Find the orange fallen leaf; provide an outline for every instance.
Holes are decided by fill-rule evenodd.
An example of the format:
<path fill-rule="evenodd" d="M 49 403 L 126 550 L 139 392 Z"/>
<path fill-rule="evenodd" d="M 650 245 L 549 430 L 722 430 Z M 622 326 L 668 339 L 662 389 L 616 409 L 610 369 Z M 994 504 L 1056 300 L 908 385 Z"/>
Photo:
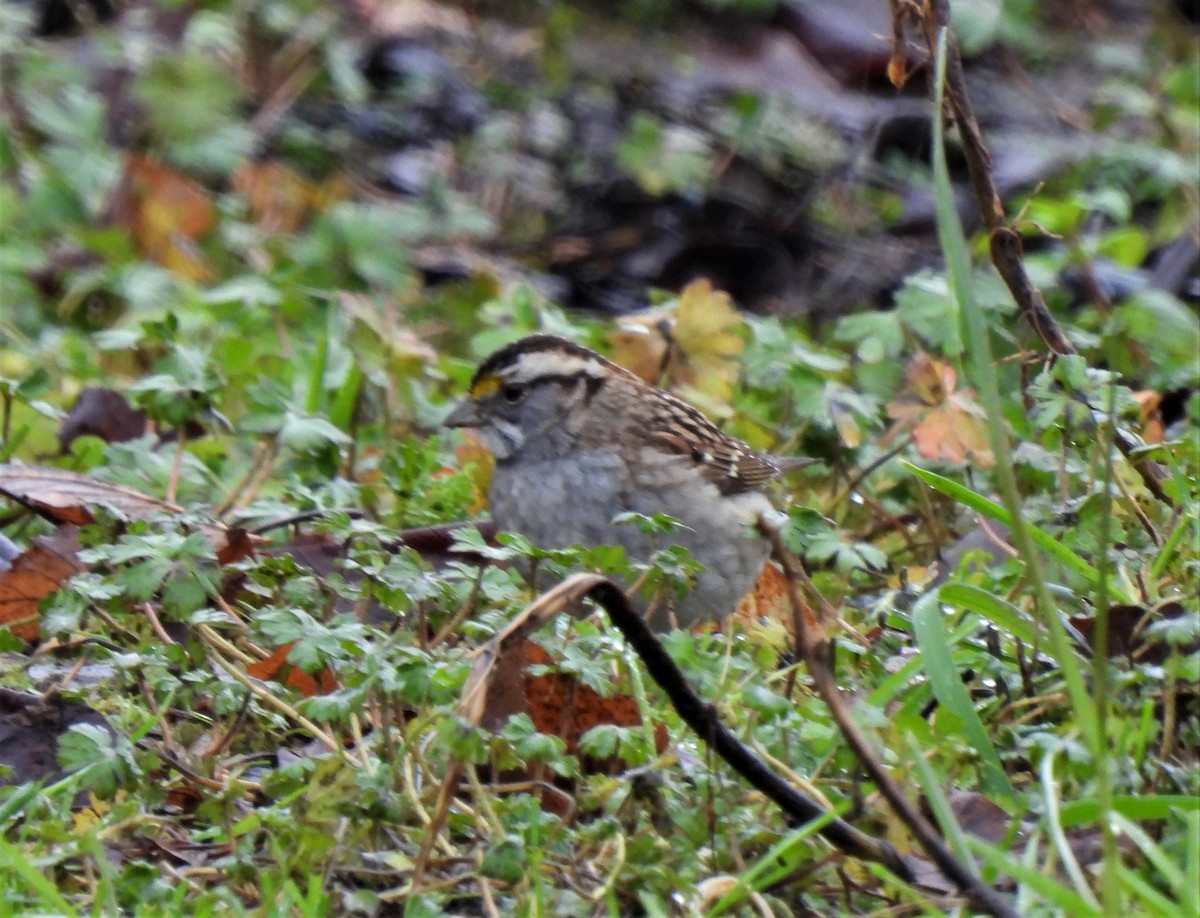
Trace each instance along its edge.
<path fill-rule="evenodd" d="M 573 674 L 557 672 L 533 675 L 526 672 L 524 682 L 530 717 L 539 732 L 560 737 L 566 742 L 568 752 L 575 753 L 580 736 L 594 727 L 604 725 L 631 727 L 639 726 L 642 722 L 639 706 L 632 696 L 615 693 L 605 697 L 579 682 Z M 554 659 L 539 645 L 528 641 L 524 648 L 527 665 L 553 665 Z M 656 740 L 665 745 L 665 731 L 661 736 L 656 732 Z M 660 724 L 658 730 L 666 730 Z"/>
<path fill-rule="evenodd" d="M 1142 425 L 1142 437 L 1147 444 L 1155 444 L 1163 442 L 1165 435 L 1165 428 L 1161 412 L 1162 394 L 1154 390 L 1142 390 L 1134 393 L 1134 398 L 1139 405 Z"/>
<path fill-rule="evenodd" d="M 63 583 L 84 568 L 75 557 L 79 546 L 76 526 L 63 526 L 53 536 L 36 538 L 32 547 L 14 559 L 10 568 L 0 574 L 0 624 L 22 640 L 37 640 L 40 636 L 38 603 L 45 597 L 58 590 Z"/>
<path fill-rule="evenodd" d="M 975 400 L 970 390 L 956 390 L 956 372 L 952 366 L 921 351 L 912 358 L 906 371 L 907 389 L 887 406 L 888 413 L 897 423 L 889 433 L 889 437 L 899 430 L 910 430 L 918 452 L 925 458 L 933 460 L 942 459 L 957 464 L 964 464 L 969 456 L 982 467 L 990 467 L 994 460 L 986 438 L 983 409 Z"/>
<path fill-rule="evenodd" d="M 573 674 L 555 671 L 532 676 L 528 670 L 532 665 L 554 667 L 556 660 L 543 648 L 529 639 L 512 645 L 498 660 L 490 675 L 481 723 L 491 729 L 501 729 L 510 716 L 527 712 L 538 732 L 562 738 L 569 753 L 576 754 L 580 738 L 591 728 L 603 725 L 634 727 L 642 723 L 640 710 L 636 700 L 630 696 L 616 693 L 604 697 L 580 682 Z M 585 762 L 585 770 L 592 772 L 611 772 L 622 767 L 617 761 Z M 665 747 L 667 737 L 664 724 L 655 727 L 656 744 L 660 753 Z"/>
<path fill-rule="evenodd" d="M 343 176 L 337 175 L 320 183 L 311 182 L 279 161 L 266 160 L 257 162 L 246 162 L 233 174 L 231 182 L 234 190 L 244 195 L 249 205 L 251 216 L 260 229 L 272 233 L 292 233 L 300 229 L 309 217 L 335 201 L 349 197 L 350 185 Z"/>
<path fill-rule="evenodd" d="M 337 684 L 334 675 L 328 668 L 324 668 L 315 676 L 294 665 L 287 662 L 287 657 L 296 642 L 290 642 L 277 648 L 266 658 L 247 666 L 246 670 L 249 676 L 265 681 L 276 681 L 295 689 L 306 697 L 322 694 L 329 694 L 336 690 Z"/>
<path fill-rule="evenodd" d="M 128 227 L 140 252 L 184 278 L 194 282 L 202 282 L 212 278 L 212 271 L 198 250 L 196 242 L 214 227 L 216 212 L 209 195 L 200 185 L 178 172 L 153 159 L 138 155 L 129 155 L 126 160 L 125 174 L 117 190 L 113 210 L 114 220 Z"/>
<path fill-rule="evenodd" d="M 662 323 L 669 325 L 669 319 L 659 314 L 659 318 L 648 316 L 638 316 L 623 320 L 618 328 L 610 333 L 609 339 L 613 347 L 612 357 L 616 363 L 632 372 L 644 381 L 657 386 L 662 381 L 668 346 L 667 338 Z"/>

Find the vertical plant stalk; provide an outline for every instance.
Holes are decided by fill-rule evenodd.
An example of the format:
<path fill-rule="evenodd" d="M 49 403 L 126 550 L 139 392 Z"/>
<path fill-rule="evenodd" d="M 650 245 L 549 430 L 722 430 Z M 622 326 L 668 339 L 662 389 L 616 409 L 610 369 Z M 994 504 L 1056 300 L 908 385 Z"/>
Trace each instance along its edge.
<path fill-rule="evenodd" d="M 941 35 L 947 36 L 943 79 L 939 79 L 935 90 L 939 97 L 938 112 L 942 111 L 942 92 L 958 127 L 970 179 L 984 227 L 987 231 L 992 262 L 1011 293 L 1020 313 L 1037 334 L 1054 357 L 1077 354 L 1077 349 L 1069 340 L 1046 305 L 1044 299 L 1025 271 L 1021 238 L 1016 228 L 1008 222 L 991 170 L 991 160 L 967 93 L 961 58 L 950 24 L 948 0 L 926 0 L 919 15 L 931 60 L 938 60 Z M 1167 506 L 1175 506 L 1164 490 L 1165 474 L 1159 463 L 1133 455 L 1141 445 L 1135 436 L 1114 428 L 1114 443 L 1135 468 L 1148 491 Z M 894 17 L 906 16 L 912 9 L 911 5 L 900 3 L 894 6 Z"/>
<path fill-rule="evenodd" d="M 970 862 L 960 859 L 891 776 L 865 735 L 858 729 L 828 663 L 828 643 L 809 634 L 805 618 L 802 613 L 798 618 L 800 627 L 806 631 L 797 640 L 814 686 L 829 710 L 844 738 L 881 794 L 930 859 L 979 909 L 998 918 L 1018 918 L 1018 914 L 1005 897 L 985 882 Z M 777 532 L 760 521 L 757 530 L 772 546 L 774 556 L 783 569 L 787 581 L 789 602 L 795 609 L 802 605 L 798 585 L 802 587 L 827 618 L 833 618 L 837 613 L 811 581 L 801 563 L 787 550 Z"/>
<path fill-rule="evenodd" d="M 1114 382 L 1109 384 L 1107 409 L 1108 423 L 1099 431 L 1102 447 L 1101 490 L 1102 502 L 1099 529 L 1100 556 L 1096 564 L 1100 573 L 1096 597 L 1093 634 L 1092 680 L 1097 716 L 1097 745 L 1096 772 L 1097 796 L 1101 809 L 1100 820 L 1103 869 L 1099 879 L 1102 904 L 1105 914 L 1114 915 L 1119 913 L 1121 905 L 1120 864 L 1111 814 L 1113 807 L 1112 777 L 1107 752 L 1110 748 L 1107 717 L 1110 691 L 1109 677 L 1109 558 L 1107 550 L 1111 540 L 1113 463 L 1112 442 L 1116 426 L 1116 386 Z"/>
<path fill-rule="evenodd" d="M 988 322 L 974 296 L 967 243 L 956 209 L 945 156 L 943 113 L 945 79 L 952 36 L 944 29 L 934 43 L 934 60 L 936 64 L 935 105 L 933 124 L 933 166 L 938 232 L 961 321 L 968 362 L 987 417 L 987 433 L 996 464 L 996 484 L 1011 521 L 1013 543 L 1026 567 L 1027 578 L 1033 590 L 1038 613 L 1049 636 L 1053 653 L 1060 666 L 1071 703 L 1092 753 L 1100 753 L 1094 705 L 1085 687 L 1078 663 L 1041 570 L 1040 558 L 1027 525 L 1023 518 L 1010 447 L 1004 425 L 1003 405 L 992 357 Z"/>

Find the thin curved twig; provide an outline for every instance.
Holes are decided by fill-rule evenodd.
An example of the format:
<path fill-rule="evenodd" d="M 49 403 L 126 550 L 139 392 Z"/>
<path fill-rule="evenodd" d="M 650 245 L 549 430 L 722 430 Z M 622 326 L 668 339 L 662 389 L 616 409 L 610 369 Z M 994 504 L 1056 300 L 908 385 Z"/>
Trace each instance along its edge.
<path fill-rule="evenodd" d="M 595 575 L 581 574 L 564 581 L 563 588 L 570 584 L 604 608 L 613 624 L 619 629 L 642 661 L 648 672 L 668 697 L 682 720 L 730 766 L 795 820 L 805 823 L 828 815 L 828 810 L 799 791 L 773 771 L 721 722 L 713 706 L 699 697 L 642 616 L 634 609 L 623 591 L 609 579 Z M 891 844 L 867 835 L 839 818 L 832 818 L 818 833 L 848 855 L 882 864 L 895 875 L 912 882 L 912 870 Z"/>
<path fill-rule="evenodd" d="M 846 740 L 881 793 L 937 867 L 969 897 L 978 908 L 998 918 L 1019 918 L 1019 914 L 1000 893 L 986 883 L 972 867 L 958 858 L 894 780 L 864 735 L 858 730 L 827 661 L 827 641 L 819 635 L 805 635 L 796 642 L 802 648 L 810 677 Z M 823 611 L 823 617 L 832 619 L 836 612 L 807 576 L 801 564 L 785 547 L 777 532 L 760 521 L 757 529 L 770 543 L 787 579 L 789 602 L 799 608 L 801 601 L 796 585 L 801 583 L 811 598 Z M 800 614 L 801 627 L 806 627 L 804 616 Z"/>

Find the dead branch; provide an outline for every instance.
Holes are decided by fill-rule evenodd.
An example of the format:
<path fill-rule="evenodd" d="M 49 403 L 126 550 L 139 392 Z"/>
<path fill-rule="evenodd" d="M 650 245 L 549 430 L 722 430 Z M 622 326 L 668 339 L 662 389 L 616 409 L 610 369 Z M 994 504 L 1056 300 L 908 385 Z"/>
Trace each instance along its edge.
<path fill-rule="evenodd" d="M 592 574 L 580 574 L 566 580 L 559 588 L 590 598 L 604 608 L 613 624 L 620 630 L 646 667 L 647 671 L 667 695 L 682 720 L 731 767 L 796 821 L 802 823 L 829 816 L 826 809 L 803 794 L 773 771 L 721 722 L 714 707 L 700 698 L 643 618 L 632 606 L 623 591 L 609 579 Z M 846 854 L 881 864 L 897 876 L 911 882 L 912 873 L 908 865 L 890 844 L 866 835 L 839 818 L 833 818 L 819 830 L 820 835 Z"/>
<path fill-rule="evenodd" d="M 1077 349 L 1068 339 L 1025 270 L 1021 238 L 1016 228 L 1007 221 L 991 168 L 991 160 L 967 92 L 961 56 L 956 37 L 950 23 L 948 0 L 927 0 L 918 12 L 914 4 L 893 2 L 896 35 L 901 33 L 904 19 L 917 17 L 922 24 L 930 61 L 936 59 L 939 34 L 945 29 L 947 44 L 945 101 L 958 127 L 971 184 L 983 224 L 988 234 L 991 259 L 1014 299 L 1021 314 L 1054 357 L 1077 354 Z M 1141 444 L 1127 431 L 1114 429 L 1115 444 L 1140 475 L 1148 491 L 1170 507 L 1175 505 L 1164 489 L 1165 474 L 1158 462 L 1134 456 Z"/>

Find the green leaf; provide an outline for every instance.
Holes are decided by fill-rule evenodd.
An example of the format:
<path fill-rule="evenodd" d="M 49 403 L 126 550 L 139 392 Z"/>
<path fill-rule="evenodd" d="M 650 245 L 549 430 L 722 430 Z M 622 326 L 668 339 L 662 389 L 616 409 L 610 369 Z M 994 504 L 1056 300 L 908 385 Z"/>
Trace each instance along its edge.
<path fill-rule="evenodd" d="M 972 864 L 964 831 L 959 825 L 943 789 L 945 780 L 934 773 L 933 767 L 927 759 L 921 743 L 912 733 L 906 733 L 904 737 L 907 750 L 926 800 L 935 817 L 943 835 L 949 843 L 955 855 L 966 865 Z"/>
<path fill-rule="evenodd" d="M 1120 795 L 1113 798 L 1112 811 L 1130 820 L 1142 821 L 1166 819 L 1176 812 L 1191 813 L 1200 813 L 1200 797 L 1183 795 L 1152 794 L 1143 796 Z M 1101 817 L 1102 810 L 1100 801 L 1094 798 L 1084 798 L 1063 803 L 1060 809 L 1060 822 L 1064 827 L 1092 824 Z"/>
<path fill-rule="evenodd" d="M 841 318 L 838 322 L 835 333 L 836 340 L 857 344 L 856 357 L 865 363 L 876 363 L 881 361 L 899 359 L 904 347 L 904 336 L 899 315 L 895 312 L 868 312 Z"/>
<path fill-rule="evenodd" d="M 938 591 L 924 593 L 913 607 L 912 620 L 914 631 L 922 656 L 923 668 L 940 703 L 963 723 L 966 738 L 981 759 L 983 789 L 988 796 L 1013 801 L 1017 795 L 1005 772 L 999 757 L 963 685 L 958 668 L 954 665 L 945 629 L 945 620 L 939 604 Z"/>
<path fill-rule="evenodd" d="M 1032 646 L 1036 643 L 1038 630 L 1037 623 L 1021 612 L 1018 608 L 984 589 L 971 584 L 950 581 L 940 588 L 940 598 L 943 603 L 973 611 L 990 621 L 1002 630 Z"/>
<path fill-rule="evenodd" d="M 58 889 L 31 861 L 28 851 L 10 843 L 0 835 L 0 871 L 17 879 L 35 893 L 40 899 L 38 911 L 44 914 L 52 911 L 56 914 L 64 916 L 75 916 L 80 913 L 66 900 Z"/>
<path fill-rule="evenodd" d="M 132 750 L 127 739 L 114 736 L 109 729 L 100 724 L 73 724 L 68 731 L 59 737 L 58 762 L 67 772 L 84 771 L 84 782 L 103 796 L 110 796 L 118 786 L 130 779 L 135 773 L 133 765 Z"/>
<path fill-rule="evenodd" d="M 525 845 L 519 837 L 511 835 L 495 843 L 489 844 L 486 848 L 480 870 L 483 875 L 507 883 L 516 883 L 524 878 L 525 870 Z"/>
<path fill-rule="evenodd" d="M 324 418 L 288 411 L 279 432 L 279 440 L 282 445 L 299 453 L 309 454 L 331 446 L 341 446 L 352 442 L 348 436 Z"/>
<path fill-rule="evenodd" d="M 906 468 L 931 487 L 989 518 L 1009 526 L 1013 524 L 1008 511 L 964 486 L 929 470 L 923 469 L 906 461 L 901 462 Z M 1064 546 L 1052 536 L 1034 527 L 1029 527 L 1029 533 L 1033 542 L 1069 570 L 1083 577 L 1094 587 L 1098 583 L 1099 573 L 1094 567 Z M 1122 585 L 1115 581 L 1110 586 L 1110 592 L 1122 602 L 1131 604 L 1134 600 Z"/>

